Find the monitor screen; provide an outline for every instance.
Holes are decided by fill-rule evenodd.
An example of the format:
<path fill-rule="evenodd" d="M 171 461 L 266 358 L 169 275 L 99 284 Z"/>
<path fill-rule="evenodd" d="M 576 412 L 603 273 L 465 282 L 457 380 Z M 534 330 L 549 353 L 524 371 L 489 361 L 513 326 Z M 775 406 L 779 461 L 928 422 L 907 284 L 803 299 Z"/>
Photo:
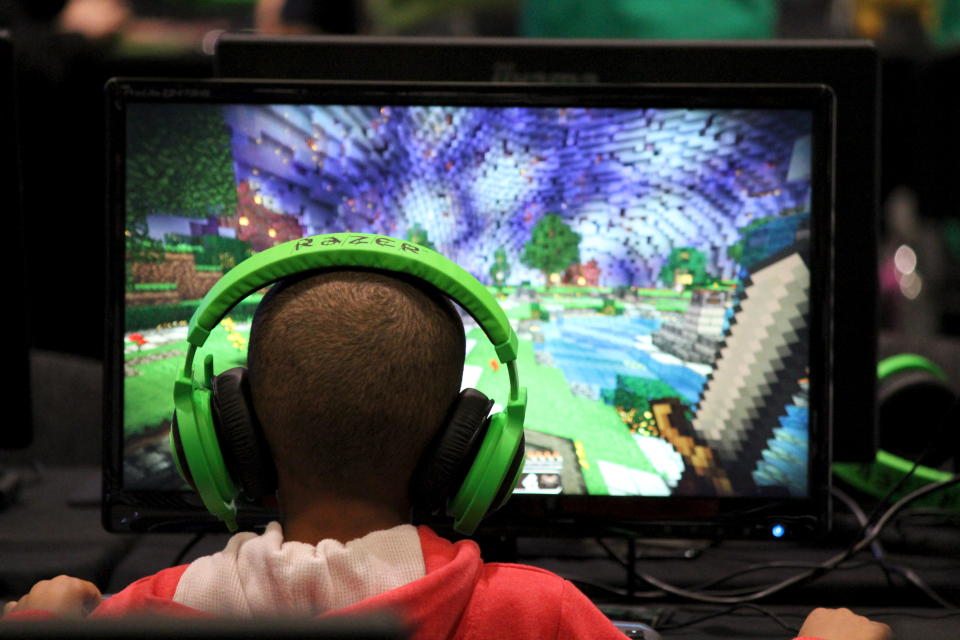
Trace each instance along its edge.
<path fill-rule="evenodd" d="M 186 323 L 213 282 L 247 257 L 283 242 L 317 234 L 347 231 L 360 244 L 371 234 L 388 235 L 439 251 L 478 278 L 497 298 L 520 338 L 518 369 L 528 393 L 525 460 L 512 510 L 564 503 L 603 511 L 608 520 L 642 519 L 636 503 L 691 499 L 735 507 L 764 505 L 777 515 L 809 513 L 818 496 L 827 421 L 824 321 L 828 312 L 826 281 L 829 228 L 829 93 L 818 87 L 771 88 L 753 91 L 696 87 L 508 90 L 370 85 L 253 85 L 225 82 L 154 89 L 134 83 L 114 85 L 113 153 L 116 247 L 112 347 L 116 362 L 111 485 L 115 495 L 188 494 L 167 450 L 174 378 L 187 353 Z M 462 313 L 467 338 L 462 386 L 479 388 L 500 406 L 506 403 L 508 376 L 476 321 Z M 262 291 L 237 304 L 205 343 L 219 370 L 244 365 L 250 322 Z"/>

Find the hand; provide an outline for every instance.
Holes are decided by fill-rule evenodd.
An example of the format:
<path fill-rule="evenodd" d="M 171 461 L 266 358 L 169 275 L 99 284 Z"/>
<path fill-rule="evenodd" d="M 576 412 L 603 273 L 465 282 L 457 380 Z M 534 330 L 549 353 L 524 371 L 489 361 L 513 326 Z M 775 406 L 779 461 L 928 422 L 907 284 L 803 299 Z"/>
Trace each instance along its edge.
<path fill-rule="evenodd" d="M 819 638 L 823 640 L 892 640 L 892 633 L 889 627 L 885 624 L 874 622 L 847 609 L 834 609 L 818 608 L 811 612 L 806 619 L 798 635 Z"/>
<path fill-rule="evenodd" d="M 103 599 L 97 587 L 90 582 L 63 575 L 49 580 L 44 580 L 35 584 L 28 594 L 17 601 L 8 602 L 3 609 L 4 616 L 17 611 L 34 610 L 45 610 L 66 618 L 82 618 L 89 614 Z"/>

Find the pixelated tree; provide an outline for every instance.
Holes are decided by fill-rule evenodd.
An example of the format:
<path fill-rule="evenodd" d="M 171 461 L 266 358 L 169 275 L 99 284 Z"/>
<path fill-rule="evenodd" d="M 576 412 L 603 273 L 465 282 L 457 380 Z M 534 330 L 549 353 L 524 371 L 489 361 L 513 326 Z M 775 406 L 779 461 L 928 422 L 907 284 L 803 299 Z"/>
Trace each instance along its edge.
<path fill-rule="evenodd" d="M 421 227 L 419 223 L 415 223 L 412 227 L 408 229 L 406 236 L 406 240 L 426 247 L 433 250 L 437 249 L 430 240 L 426 230 Z"/>
<path fill-rule="evenodd" d="M 169 233 L 164 236 L 167 246 L 174 244 L 187 244 L 196 246 L 195 263 L 200 266 L 220 267 L 225 272 L 252 255 L 254 251 L 249 242 L 238 239 L 216 235 L 189 236 L 178 234 Z"/>
<path fill-rule="evenodd" d="M 550 312 L 538 302 L 530 302 L 530 318 L 534 320 L 539 320 L 545 322 L 550 320 Z"/>
<path fill-rule="evenodd" d="M 164 249 L 162 243 L 149 237 L 146 219 L 140 220 L 130 220 L 125 231 L 125 250 L 128 258 L 125 262 L 125 282 L 126 290 L 133 290 L 134 282 L 133 263 L 138 262 L 161 262 L 164 258 Z"/>
<path fill-rule="evenodd" d="M 230 132 L 224 121 L 222 108 L 218 106 L 136 104 L 130 107 L 127 132 L 126 207 L 129 229 L 137 221 L 145 221 L 149 214 L 163 214 L 201 218 L 232 213 L 237 207 L 236 183 L 233 166 Z"/>
<path fill-rule="evenodd" d="M 622 315 L 624 311 L 623 305 L 618 305 L 614 299 L 609 297 L 603 297 L 601 300 L 601 304 L 597 310 L 602 314 L 612 316 Z"/>
<path fill-rule="evenodd" d="M 759 228 L 774 218 L 771 216 L 760 218 L 739 229 L 740 235 L 738 242 L 728 247 L 727 252 L 728 257 L 738 263 L 742 262 L 746 240 L 750 233 Z"/>
<path fill-rule="evenodd" d="M 706 257 L 704 253 L 693 247 L 679 247 L 672 250 L 666 262 L 661 269 L 659 276 L 662 283 L 669 288 L 673 287 L 679 282 L 685 287 L 703 287 L 709 285 L 710 277 L 706 270 Z"/>
<path fill-rule="evenodd" d="M 676 398 L 683 401 L 678 391 L 669 384 L 658 379 L 621 375 L 616 375 L 616 389 L 602 389 L 601 396 L 605 402 L 616 407 L 622 411 L 621 417 L 631 430 L 649 433 L 654 433 L 655 422 L 650 414 L 651 408 L 650 401 L 667 398 Z"/>
<path fill-rule="evenodd" d="M 493 283 L 498 287 L 502 287 L 508 280 L 511 272 L 504 247 L 500 246 L 494 253 L 494 262 L 489 271 Z"/>
<path fill-rule="evenodd" d="M 580 262 L 579 246 L 581 235 L 573 231 L 560 215 L 555 213 L 547 213 L 533 227 L 530 240 L 525 245 L 521 260 L 524 265 L 540 270 L 545 274 L 546 286 L 549 287 L 551 274 L 564 272 L 569 266 Z"/>

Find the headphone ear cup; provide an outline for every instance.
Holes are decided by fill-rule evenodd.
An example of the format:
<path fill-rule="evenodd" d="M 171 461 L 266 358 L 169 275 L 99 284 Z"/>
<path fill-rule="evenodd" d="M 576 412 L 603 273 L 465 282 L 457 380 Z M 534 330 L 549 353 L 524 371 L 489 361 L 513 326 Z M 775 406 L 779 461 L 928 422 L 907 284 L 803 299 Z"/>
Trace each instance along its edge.
<path fill-rule="evenodd" d="M 475 389 L 467 388 L 462 391 L 452 405 L 445 423 L 423 455 L 412 483 L 411 493 L 413 504 L 432 513 L 441 509 L 457 491 L 475 459 L 488 425 L 488 416 L 494 402 Z"/>
<path fill-rule="evenodd" d="M 241 366 L 225 371 L 212 379 L 211 406 L 215 428 L 229 474 L 234 478 L 247 498 L 256 501 L 275 492 L 277 486 L 276 469 L 261 427 L 254 411 L 249 389 L 247 370 Z"/>
<path fill-rule="evenodd" d="M 501 484 L 488 512 L 491 513 L 501 508 L 509 499 L 520 478 L 523 468 L 523 464 L 525 460 L 525 436 L 521 435 L 519 446 L 511 462 L 510 466 L 502 484 Z"/>
<path fill-rule="evenodd" d="M 168 435 L 169 439 L 169 447 L 174 461 L 175 467 L 181 478 L 192 488 L 196 491 L 197 487 L 192 474 L 184 449 L 178 423 L 176 410 L 172 417 L 170 430 Z"/>
<path fill-rule="evenodd" d="M 915 459 L 926 451 L 924 465 L 938 467 L 959 452 L 957 430 L 951 425 L 942 425 L 958 396 L 945 379 L 928 370 L 919 368 L 898 371 L 880 380 L 878 384 L 878 423 L 880 447 L 884 450 L 907 459 Z M 931 438 L 937 438 L 937 444 L 930 446 Z"/>

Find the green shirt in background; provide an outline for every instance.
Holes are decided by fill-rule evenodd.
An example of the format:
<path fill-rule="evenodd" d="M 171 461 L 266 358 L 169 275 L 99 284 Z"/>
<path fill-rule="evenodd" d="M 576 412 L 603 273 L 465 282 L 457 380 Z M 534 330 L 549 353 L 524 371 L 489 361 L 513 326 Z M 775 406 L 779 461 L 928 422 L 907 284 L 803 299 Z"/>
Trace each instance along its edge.
<path fill-rule="evenodd" d="M 937 48 L 956 48 L 960 43 L 960 0 L 939 0 L 936 5 L 939 13 L 937 23 L 930 37 Z"/>
<path fill-rule="evenodd" d="M 664 39 L 712 39 L 769 38 L 774 36 L 777 19 L 777 0 L 524 0 L 521 19 L 521 34 L 531 37 L 627 38 Z"/>

